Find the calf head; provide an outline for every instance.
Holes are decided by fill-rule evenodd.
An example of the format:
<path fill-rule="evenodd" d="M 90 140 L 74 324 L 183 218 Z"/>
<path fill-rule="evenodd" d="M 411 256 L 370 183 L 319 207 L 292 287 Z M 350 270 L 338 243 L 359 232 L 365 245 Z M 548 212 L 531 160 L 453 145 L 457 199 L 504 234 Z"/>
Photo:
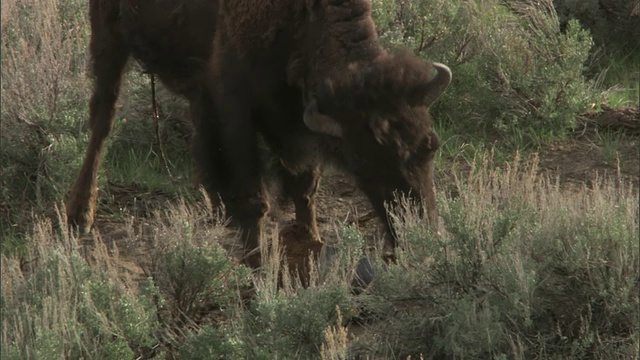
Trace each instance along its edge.
<path fill-rule="evenodd" d="M 369 63 L 352 64 L 338 77 L 326 81 L 316 89 L 315 97 L 306 106 L 304 121 L 311 130 L 341 139 L 344 155 L 362 190 L 366 193 L 379 215 L 386 218 L 385 203 L 394 201 L 397 193 L 407 196 L 421 205 L 432 225 L 436 223 L 435 195 L 433 186 L 434 170 L 434 155 L 439 146 L 439 140 L 432 128 L 429 106 L 446 90 L 451 81 L 451 72 L 446 65 L 425 63 L 412 54 L 407 52 L 394 55 L 384 55 Z"/>

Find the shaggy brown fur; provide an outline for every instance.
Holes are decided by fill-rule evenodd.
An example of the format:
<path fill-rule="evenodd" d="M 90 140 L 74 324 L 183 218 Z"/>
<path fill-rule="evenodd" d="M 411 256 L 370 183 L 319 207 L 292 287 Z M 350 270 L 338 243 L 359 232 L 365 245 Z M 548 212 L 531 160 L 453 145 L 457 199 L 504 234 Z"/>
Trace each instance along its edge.
<path fill-rule="evenodd" d="M 278 32 L 287 27 L 293 29 L 298 28 L 306 15 L 305 3 L 301 1 L 249 1 L 245 0 L 229 1 L 221 1 L 218 31 L 224 33 L 229 40 L 229 47 L 241 52 L 253 50 L 262 50 L 269 47 L 274 40 Z"/>
<path fill-rule="evenodd" d="M 433 67 L 408 52 L 389 54 L 380 46 L 370 12 L 369 0 L 246 0 L 192 1 L 91 0 L 92 39 L 91 53 L 95 64 L 96 85 L 91 105 L 92 137 L 84 164 L 68 204 L 69 220 L 87 229 L 91 226 L 96 193 L 95 182 L 102 146 L 112 124 L 113 107 L 125 61 L 131 54 L 154 72 L 175 91 L 190 100 L 195 128 L 193 150 L 201 181 L 213 202 L 222 201 L 234 225 L 243 230 L 247 252 L 257 246 L 263 219 L 270 206 L 263 186 L 257 137 L 262 136 L 283 164 L 284 192 L 294 201 L 297 222 L 312 242 L 319 243 L 314 198 L 324 160 L 333 160 L 354 174 L 380 216 L 386 220 L 385 202 L 392 201 L 396 190 L 424 203 L 429 220 L 435 222 L 435 196 L 433 188 L 433 159 L 439 140 L 432 130 L 428 108 L 450 82 L 450 71 L 440 65 L 434 79 Z M 245 258 L 249 265 L 258 266 L 260 262 L 256 255 Z M 388 246 L 395 246 L 394 236 L 389 236 Z M 389 235 L 393 233 L 389 221 L 385 221 Z"/>
<path fill-rule="evenodd" d="M 433 156 L 439 145 L 438 138 L 432 130 L 428 107 L 448 85 L 450 74 L 442 74 L 434 81 L 432 68 L 410 53 L 388 54 L 379 44 L 370 12 L 370 2 L 366 0 L 308 0 L 303 10 L 295 0 L 275 0 L 256 4 L 250 0 L 226 1 L 220 11 L 209 80 L 213 91 L 216 132 L 226 137 L 218 139 L 217 151 L 207 152 L 209 159 L 201 161 L 219 164 L 208 181 L 235 215 L 238 225 L 249 230 L 246 246 L 250 248 L 257 244 L 261 216 L 269 208 L 261 186 L 254 143 L 256 134 L 262 134 L 289 172 L 288 188 L 296 206 L 297 221 L 308 229 L 310 238 L 318 239 L 313 196 L 319 176 L 318 164 L 328 158 L 340 161 L 352 172 L 382 218 L 386 218 L 384 203 L 393 200 L 394 191 L 410 194 L 418 200 L 424 196 L 428 219 L 435 224 L 435 195 L 433 189 Z M 329 134 L 340 134 L 340 138 L 325 136 L 322 125 L 312 132 L 300 122 L 299 114 L 308 105 L 309 118 L 316 118 L 316 124 L 331 124 Z M 389 237 L 389 246 L 395 246 L 394 237 Z M 233 160 L 233 165 L 225 165 L 225 159 Z"/>

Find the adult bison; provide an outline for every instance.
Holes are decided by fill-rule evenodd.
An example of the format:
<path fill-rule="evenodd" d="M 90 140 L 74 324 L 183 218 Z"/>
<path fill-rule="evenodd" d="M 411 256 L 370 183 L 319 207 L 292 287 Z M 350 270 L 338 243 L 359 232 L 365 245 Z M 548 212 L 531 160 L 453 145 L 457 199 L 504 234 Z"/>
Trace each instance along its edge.
<path fill-rule="evenodd" d="M 309 239 L 319 241 L 314 201 L 324 160 L 333 160 L 351 172 L 381 218 L 387 220 L 385 202 L 393 201 L 396 192 L 410 196 L 425 207 L 428 221 L 434 224 L 437 220 L 433 182 L 435 153 L 440 143 L 432 128 L 428 108 L 450 84 L 451 72 L 445 65 L 425 63 L 408 52 L 389 53 L 380 46 L 370 12 L 369 0 L 217 0 L 148 1 L 138 0 L 92 0 L 90 4 L 92 29 L 91 48 L 95 86 L 90 108 L 91 139 L 83 165 L 67 206 L 69 220 L 87 232 L 92 224 L 96 195 L 96 181 L 101 149 L 112 126 L 114 107 L 124 66 L 129 56 L 133 55 L 170 88 L 189 100 L 195 131 L 192 145 L 200 180 L 213 203 L 223 202 L 232 224 L 243 230 L 246 254 L 257 247 L 263 220 L 269 208 L 262 177 L 257 137 L 261 135 L 280 160 L 284 170 L 283 190 L 295 203 L 296 221 Z M 396 246 L 390 222 L 385 221 L 388 246 Z M 261 263 L 255 252 L 245 257 L 245 262 L 254 267 Z"/>

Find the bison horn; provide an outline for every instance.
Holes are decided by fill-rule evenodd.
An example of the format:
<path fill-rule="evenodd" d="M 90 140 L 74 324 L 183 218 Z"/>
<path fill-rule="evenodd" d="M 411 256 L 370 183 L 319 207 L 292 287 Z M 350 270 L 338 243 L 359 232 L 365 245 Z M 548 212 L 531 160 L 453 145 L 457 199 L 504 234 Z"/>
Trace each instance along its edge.
<path fill-rule="evenodd" d="M 439 98 L 442 93 L 447 89 L 451 82 L 452 78 L 452 73 L 449 67 L 443 64 L 439 63 L 433 63 L 432 66 L 438 72 L 435 76 L 431 81 L 431 92 L 427 98 L 427 106 L 429 106 Z"/>
<path fill-rule="evenodd" d="M 312 131 L 336 137 L 342 137 L 343 133 L 342 127 L 335 119 L 323 114 L 318 111 L 317 103 L 315 99 L 312 99 L 306 107 L 303 118 L 305 125 Z"/>

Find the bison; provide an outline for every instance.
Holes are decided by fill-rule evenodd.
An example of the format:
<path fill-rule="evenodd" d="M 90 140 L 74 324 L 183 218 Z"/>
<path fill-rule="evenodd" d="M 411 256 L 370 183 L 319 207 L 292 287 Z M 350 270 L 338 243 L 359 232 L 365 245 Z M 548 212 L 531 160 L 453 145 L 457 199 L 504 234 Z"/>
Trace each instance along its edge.
<path fill-rule="evenodd" d="M 370 0 L 184 0 L 180 1 L 90 0 L 91 34 L 90 52 L 95 85 L 90 105 L 91 138 L 80 173 L 70 193 L 67 209 L 69 222 L 88 232 L 92 225 L 97 192 L 96 181 L 103 145 L 113 125 L 114 107 L 126 62 L 132 56 L 149 71 L 156 74 L 167 87 L 189 101 L 194 130 L 192 150 L 201 183 L 214 204 L 223 204 L 232 224 L 242 231 L 247 265 L 260 266 L 259 253 L 250 251 L 258 246 L 263 220 L 269 208 L 260 162 L 258 136 L 262 137 L 280 161 L 283 171 L 283 192 L 294 202 L 297 227 L 303 228 L 307 239 L 319 242 L 314 196 L 318 188 L 323 162 L 332 161 L 351 173 L 386 226 L 386 245 L 395 249 L 396 241 L 384 204 L 393 201 L 397 194 L 404 194 L 422 205 L 429 223 L 435 225 L 437 219 L 434 189 L 434 157 L 440 142 L 433 129 L 429 108 L 451 83 L 451 71 L 444 64 L 424 62 L 408 51 L 387 51 L 380 45 L 371 15 Z"/>

